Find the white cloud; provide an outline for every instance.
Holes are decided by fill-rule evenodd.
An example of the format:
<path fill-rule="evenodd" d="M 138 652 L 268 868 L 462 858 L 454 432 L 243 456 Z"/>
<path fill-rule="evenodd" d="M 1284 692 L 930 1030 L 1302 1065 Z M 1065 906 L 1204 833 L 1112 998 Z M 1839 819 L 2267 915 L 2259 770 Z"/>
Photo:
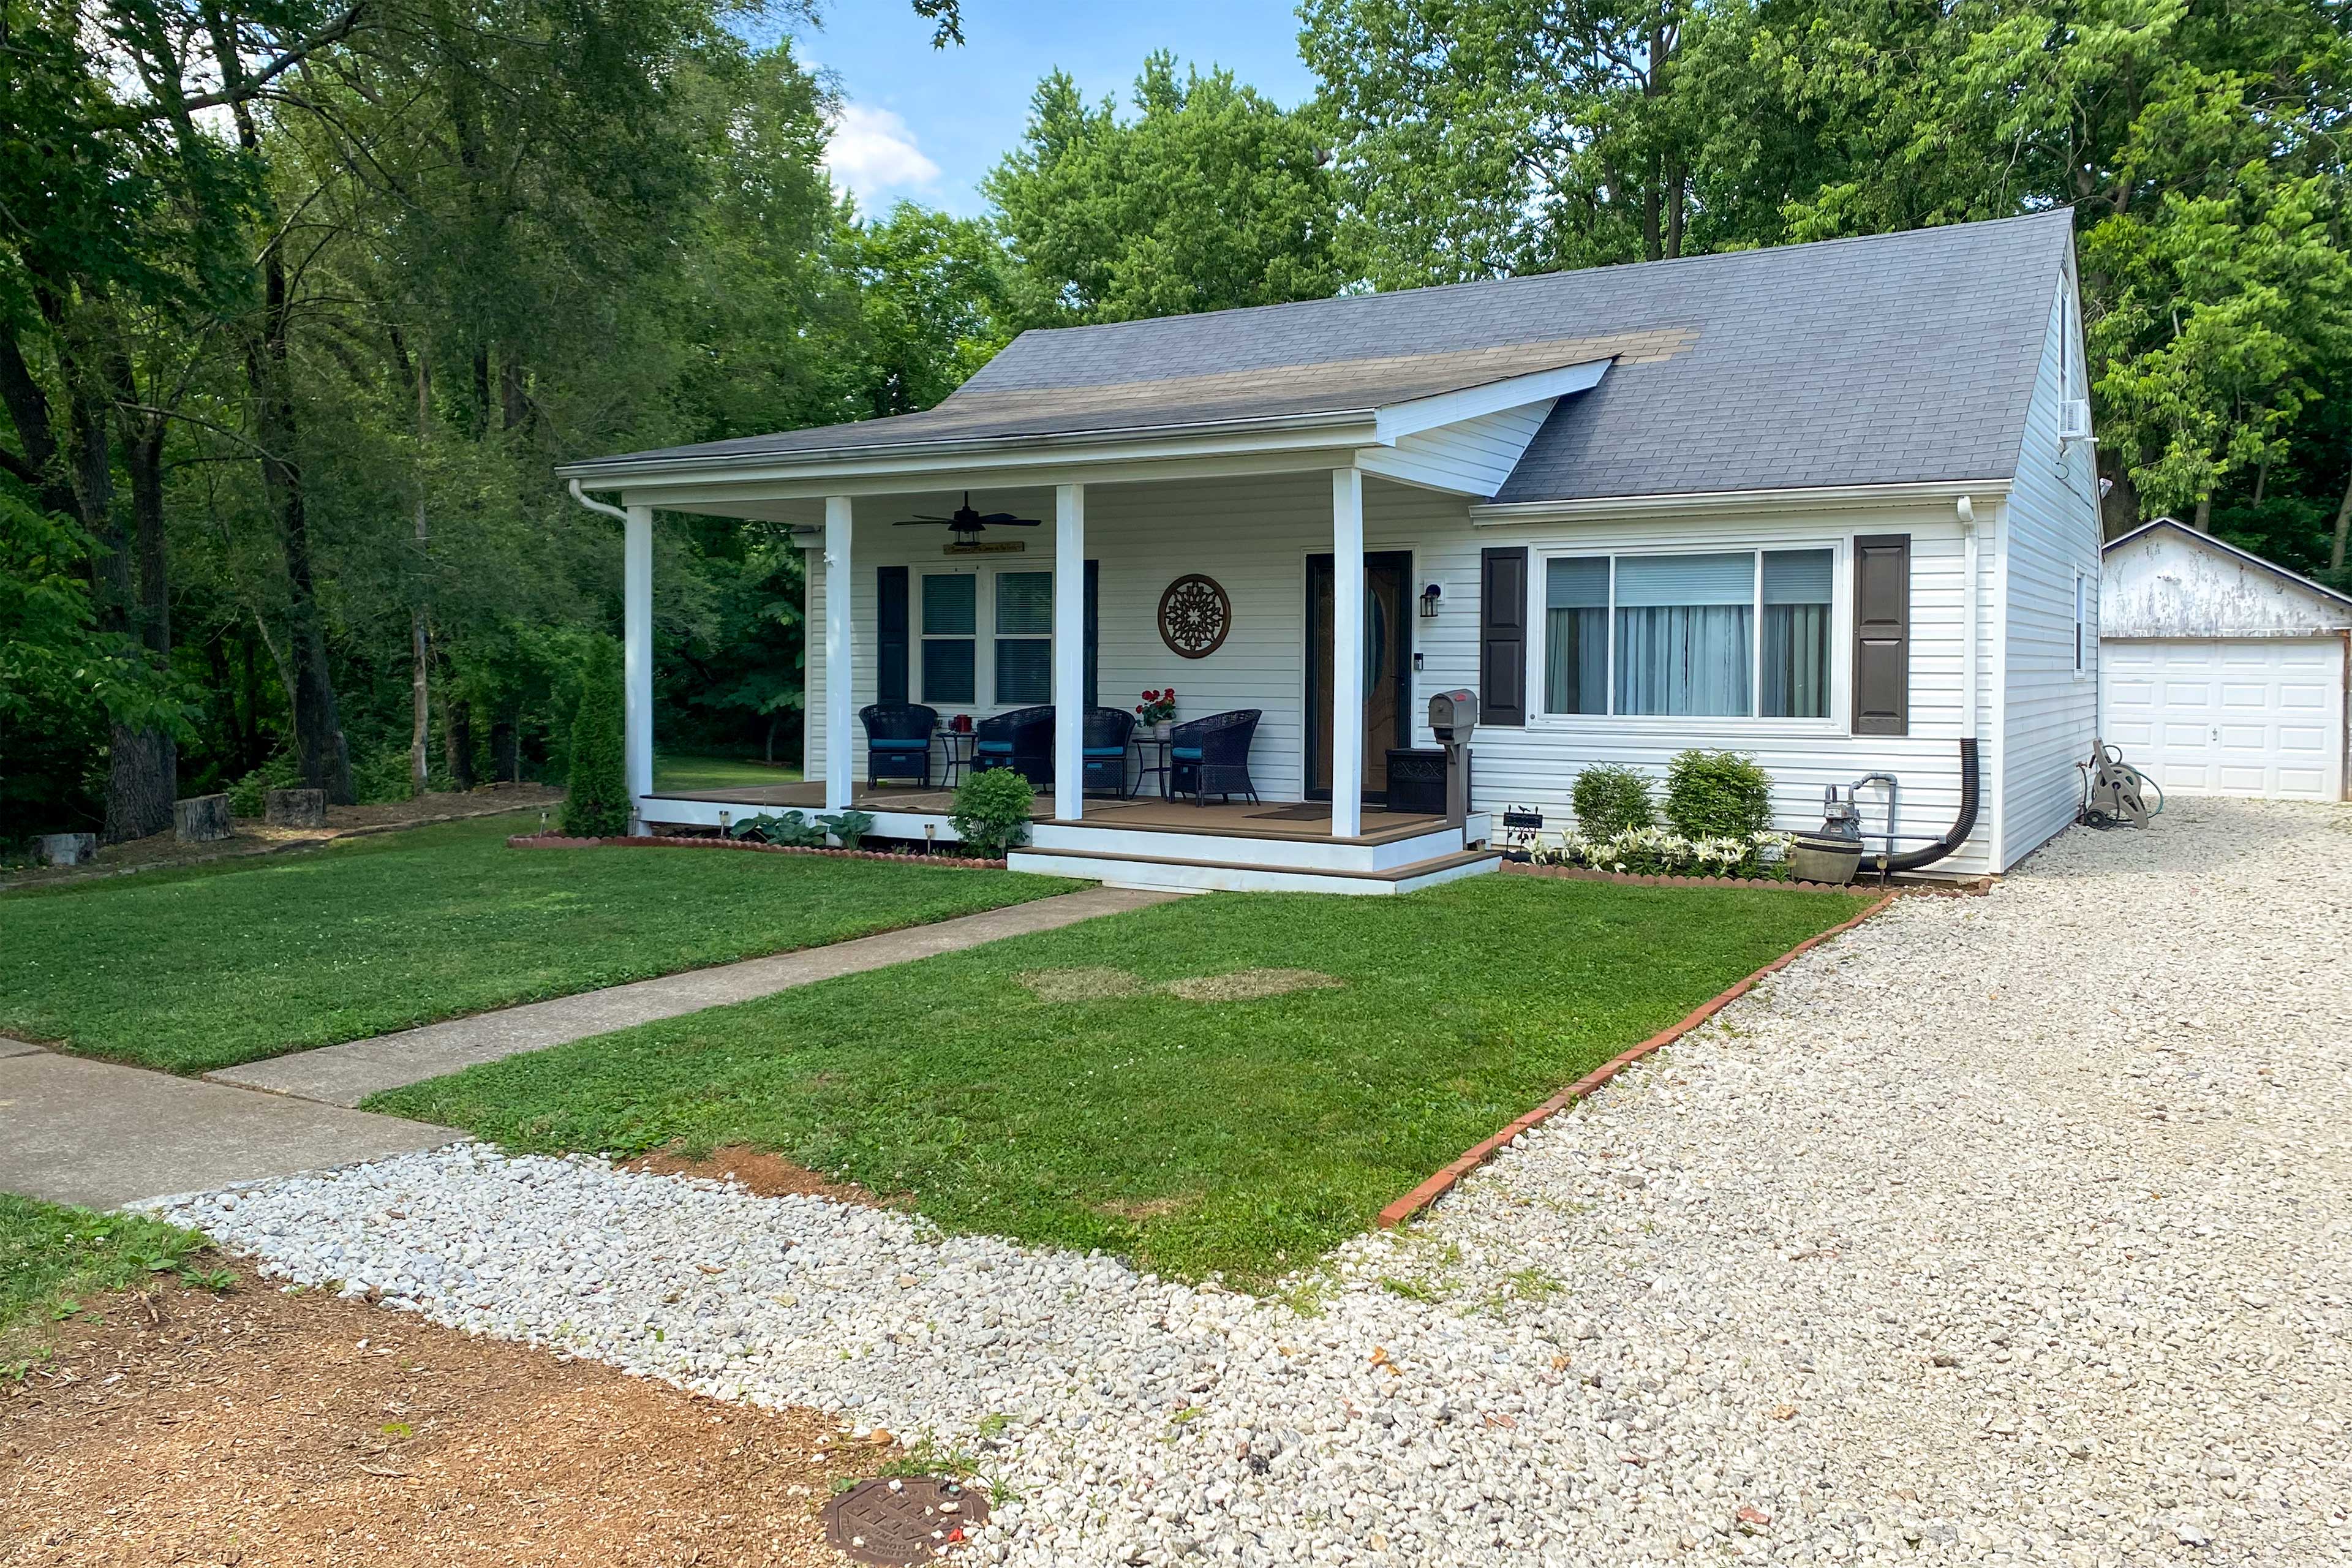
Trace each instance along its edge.
<path fill-rule="evenodd" d="M 918 148 L 915 134 L 898 113 L 856 103 L 845 104 L 827 146 L 824 161 L 835 180 L 854 193 L 866 206 L 876 206 L 882 193 L 928 187 L 940 176 L 940 167 Z"/>

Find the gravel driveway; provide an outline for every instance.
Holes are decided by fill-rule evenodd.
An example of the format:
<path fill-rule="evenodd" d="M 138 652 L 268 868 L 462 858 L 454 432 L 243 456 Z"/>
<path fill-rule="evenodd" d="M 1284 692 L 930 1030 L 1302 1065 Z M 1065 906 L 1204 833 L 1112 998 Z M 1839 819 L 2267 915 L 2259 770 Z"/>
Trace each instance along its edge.
<path fill-rule="evenodd" d="M 1014 1492 L 975 1554 L 1003 1563 L 1685 1563 L 1720 1561 L 2092 1563 L 2352 1562 L 2352 810 L 2178 803 L 2149 833 L 2068 834 L 1986 899 L 1910 900 L 1801 962 L 1572 1116 L 1533 1133 L 1404 1235 L 1363 1237 L 1335 1255 L 1310 1310 L 1160 1282 L 1108 1261 L 933 1235 L 905 1216 L 463 1147 L 183 1205 L 179 1214 L 301 1279 L 376 1287 L 457 1325 L 549 1342 L 758 1402 L 805 1404 L 971 1449 Z"/>

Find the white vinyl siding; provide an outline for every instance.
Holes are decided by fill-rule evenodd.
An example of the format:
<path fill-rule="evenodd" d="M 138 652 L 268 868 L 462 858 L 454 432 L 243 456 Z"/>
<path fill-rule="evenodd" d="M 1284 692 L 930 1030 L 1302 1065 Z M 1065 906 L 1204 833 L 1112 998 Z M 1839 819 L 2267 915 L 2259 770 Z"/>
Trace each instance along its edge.
<path fill-rule="evenodd" d="M 1526 805 L 1567 826 L 1569 792 L 1582 767 L 1603 761 L 1634 765 L 1660 778 L 1674 754 L 1693 745 L 1749 751 L 1773 776 L 1776 821 L 1789 829 L 1819 825 L 1822 787 L 1883 770 L 1901 779 L 1900 831 L 1924 840 L 1946 829 L 1958 807 L 1960 539 L 1949 503 L 1849 508 L 1810 513 L 1722 507 L 1651 521 L 1474 528 L 1464 500 L 1373 479 L 1365 483 L 1366 550 L 1411 552 L 1410 598 L 1432 582 L 1443 589 L 1436 616 L 1410 618 L 1412 645 L 1423 660 L 1411 683 L 1412 744 L 1434 745 L 1423 720 L 1433 693 L 1478 685 L 1480 548 L 1528 545 L 1536 556 L 1834 549 L 1832 664 L 1824 719 L 1535 716 L 1528 727 L 1480 727 L 1474 739 L 1476 805 L 1483 811 Z M 1294 801 L 1304 795 L 1306 560 L 1330 548 L 1330 479 L 1322 471 L 1208 481 L 1095 486 L 1087 489 L 1087 554 L 1099 563 L 1099 699 L 1129 709 L 1145 688 L 1176 688 L 1181 721 L 1235 707 L 1264 710 L 1250 763 L 1264 798 Z M 1911 734 L 1904 737 L 1851 736 L 1849 659 L 1852 536 L 1891 531 L 1912 535 Z M 921 574 L 944 566 L 934 542 L 887 526 L 904 500 L 859 499 L 856 548 L 856 701 L 873 700 L 873 568 L 904 563 Z M 1218 581 L 1234 605 L 1227 641 L 1206 659 L 1181 659 L 1160 641 L 1158 598 L 1175 578 L 1198 571 Z M 1050 539 L 1031 539 L 1025 552 L 986 570 L 1053 570 Z M 1038 492 L 1008 489 L 973 498 L 982 510 L 1049 505 Z M 808 710 L 821 713 L 825 677 L 821 651 L 810 658 Z M 1938 869 L 1984 871 L 1982 826 L 1976 842 Z M 810 624 L 823 624 L 822 561 L 812 556 Z M 823 726 L 808 725 L 808 777 L 823 773 Z M 1542 617 L 1544 572 L 1530 571 L 1531 614 Z M 1541 697 L 1540 646 L 1530 646 L 1529 689 Z M 1998 628 L 1988 607 L 1986 668 Z M 981 624 L 992 626 L 983 584 Z"/>
<path fill-rule="evenodd" d="M 1431 489 L 1486 499 L 1498 490 L 1554 406 L 1554 400 L 1547 400 L 1401 437 L 1392 447 L 1367 450 L 1360 464 L 1367 473 Z"/>
<path fill-rule="evenodd" d="M 2012 489 L 1986 556 L 2000 565 L 2000 637 L 1987 647 L 1999 654 L 1999 728 L 1984 731 L 1998 742 L 1987 756 L 1989 799 L 1998 799 L 2004 869 L 2070 824 L 2079 805 L 2080 774 L 2073 764 L 2088 756 L 2096 727 L 2100 652 L 2097 622 L 2101 535 L 2093 447 L 2088 442 L 2059 440 L 2069 366 L 2081 363 L 2069 279 L 2053 276 L 2049 323 Z M 2078 616 L 2081 625 L 2079 677 L 2076 647 Z"/>

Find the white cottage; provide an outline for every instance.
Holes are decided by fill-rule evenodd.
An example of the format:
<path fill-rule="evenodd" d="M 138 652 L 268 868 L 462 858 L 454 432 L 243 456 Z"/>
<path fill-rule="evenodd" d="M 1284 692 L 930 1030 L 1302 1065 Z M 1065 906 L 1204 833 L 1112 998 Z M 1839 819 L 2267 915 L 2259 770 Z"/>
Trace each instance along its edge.
<path fill-rule="evenodd" d="M 2106 544 L 2099 625 L 2106 668 L 2101 732 L 2167 793 L 2335 801 L 2347 798 L 2347 671 L 2352 671 L 2352 598 L 2170 519 L 2158 519 Z"/>
<path fill-rule="evenodd" d="M 950 838 L 945 786 L 976 758 L 957 720 L 996 721 L 978 742 L 1042 786 L 1026 866 L 1140 886 L 1394 892 L 1491 868 L 1494 818 L 1512 807 L 1563 826 L 1577 773 L 1602 760 L 1655 770 L 1692 745 L 1752 752 L 1771 773 L 1782 826 L 1816 825 L 1824 786 L 1886 774 L 1864 798 L 1870 829 L 1940 874 L 2000 871 L 2069 822 L 2095 717 L 2099 529 L 2070 216 L 2061 212 L 1899 235 L 1023 335 L 940 406 L 919 415 L 578 462 L 559 472 L 626 521 L 629 773 L 641 818 L 706 826 L 762 807 L 862 807 L 892 837 Z M 663 510 L 789 524 L 812 552 L 806 785 L 656 795 L 650 778 L 651 532 Z M 1175 738 L 1111 742 L 1141 691 L 1175 688 L 1179 722 L 1250 714 L 1240 776 Z M 1477 694 L 1469 814 L 1453 821 L 1431 795 L 1430 696 L 1465 687 Z M 923 740 L 894 742 L 907 709 Z"/>

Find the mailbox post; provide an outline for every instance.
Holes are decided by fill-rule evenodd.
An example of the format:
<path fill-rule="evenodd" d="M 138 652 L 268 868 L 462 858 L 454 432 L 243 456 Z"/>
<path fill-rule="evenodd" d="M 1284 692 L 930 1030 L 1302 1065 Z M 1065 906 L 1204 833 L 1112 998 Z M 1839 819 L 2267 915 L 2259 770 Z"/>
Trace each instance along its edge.
<path fill-rule="evenodd" d="M 1478 714 L 1475 692 L 1459 689 L 1433 695 L 1428 704 L 1428 722 L 1435 739 L 1444 748 L 1446 759 L 1446 810 L 1448 826 L 1464 826 L 1470 810 L 1471 779 L 1471 755 L 1468 742 Z"/>

